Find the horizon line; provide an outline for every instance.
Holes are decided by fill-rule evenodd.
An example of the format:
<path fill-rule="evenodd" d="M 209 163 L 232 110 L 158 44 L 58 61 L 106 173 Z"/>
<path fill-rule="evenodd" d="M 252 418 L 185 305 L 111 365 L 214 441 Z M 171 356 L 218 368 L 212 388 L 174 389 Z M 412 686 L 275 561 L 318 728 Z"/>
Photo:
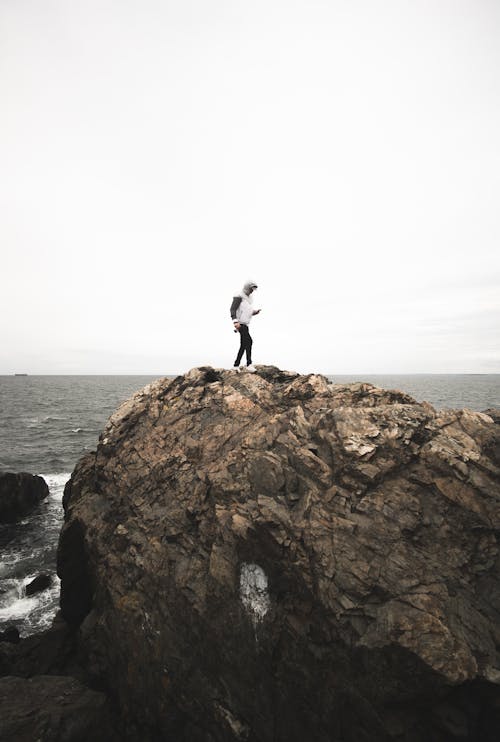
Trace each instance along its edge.
<path fill-rule="evenodd" d="M 128 372 L 124 371 L 116 372 L 105 371 L 85 372 L 47 372 L 43 373 L 37 372 L 8 372 L 4 373 L 0 372 L 0 377 L 16 377 L 20 378 L 46 376 L 149 376 L 157 378 L 166 377 L 174 377 L 185 374 L 195 368 L 202 368 L 206 366 L 194 366 L 184 371 L 176 372 Z M 500 375 L 500 370 L 498 371 L 485 372 L 475 371 L 378 371 L 370 372 L 366 371 L 360 372 L 356 371 L 348 372 L 323 372 L 319 371 L 303 372 L 295 372 L 304 375 L 316 374 L 327 376 L 409 376 L 430 375 L 451 376 L 455 375 L 459 376 L 470 375 L 479 376 Z M 207 363 L 206 367 L 210 367 L 219 370 L 221 367 L 211 366 Z M 221 370 L 232 370 L 229 368 L 222 368 Z M 288 369 L 279 369 L 281 370 L 288 371 Z"/>

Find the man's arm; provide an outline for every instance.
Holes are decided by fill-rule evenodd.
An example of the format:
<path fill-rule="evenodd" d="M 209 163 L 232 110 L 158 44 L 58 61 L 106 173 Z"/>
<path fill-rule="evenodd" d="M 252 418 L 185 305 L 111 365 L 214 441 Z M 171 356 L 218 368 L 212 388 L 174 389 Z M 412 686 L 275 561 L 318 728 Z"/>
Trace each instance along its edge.
<path fill-rule="evenodd" d="M 233 299 L 230 309 L 231 317 L 233 321 L 234 324 L 237 324 L 238 322 L 236 315 L 237 310 L 241 304 L 242 298 L 241 296 L 234 296 Z"/>

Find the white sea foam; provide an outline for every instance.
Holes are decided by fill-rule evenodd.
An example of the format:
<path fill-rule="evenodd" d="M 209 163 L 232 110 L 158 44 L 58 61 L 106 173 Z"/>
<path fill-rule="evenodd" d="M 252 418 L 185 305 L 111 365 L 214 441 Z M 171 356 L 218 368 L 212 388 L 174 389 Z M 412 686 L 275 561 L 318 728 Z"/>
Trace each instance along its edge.
<path fill-rule="evenodd" d="M 69 473 L 51 473 L 49 474 L 39 474 L 46 482 L 49 488 L 49 492 L 50 496 L 56 498 L 60 498 L 64 490 L 65 485 L 70 478 L 71 474 Z"/>
<path fill-rule="evenodd" d="M 30 598 L 20 597 L 10 600 L 8 605 L 4 607 L 0 607 L 0 621 L 14 621 L 26 618 L 36 607 L 37 603 L 36 595 Z"/>
<path fill-rule="evenodd" d="M 0 627 L 10 624 L 16 625 L 23 636 L 35 633 L 50 626 L 59 605 L 60 582 L 55 573 L 55 551 L 63 517 L 62 500 L 64 487 L 70 476 L 70 472 L 52 472 L 40 474 L 49 486 L 49 495 L 31 515 L 12 526 L 17 531 L 16 536 L 3 549 L 0 571 L 1 589 L 5 591 L 0 594 Z M 26 585 L 41 573 L 51 574 L 53 580 L 51 587 L 32 596 L 26 597 Z"/>
<path fill-rule="evenodd" d="M 34 573 L 19 580 L 9 580 L 7 592 L 0 597 L 0 622 L 13 623 L 29 620 L 30 628 L 34 631 L 38 631 L 50 626 L 57 609 L 60 590 L 60 581 L 57 575 L 52 575 L 52 584 L 49 588 L 31 596 L 26 596 L 26 586 L 38 575 Z"/>

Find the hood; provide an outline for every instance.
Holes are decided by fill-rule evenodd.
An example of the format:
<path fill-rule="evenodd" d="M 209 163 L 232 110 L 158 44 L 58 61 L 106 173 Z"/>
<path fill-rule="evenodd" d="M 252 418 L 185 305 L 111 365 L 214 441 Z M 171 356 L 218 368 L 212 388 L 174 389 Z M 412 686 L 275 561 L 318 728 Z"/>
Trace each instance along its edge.
<path fill-rule="evenodd" d="M 250 292 L 249 294 L 251 288 L 255 288 L 254 289 L 258 288 L 257 284 L 252 281 L 248 281 L 244 284 L 243 289 L 243 293 L 248 296 L 251 296 Z"/>

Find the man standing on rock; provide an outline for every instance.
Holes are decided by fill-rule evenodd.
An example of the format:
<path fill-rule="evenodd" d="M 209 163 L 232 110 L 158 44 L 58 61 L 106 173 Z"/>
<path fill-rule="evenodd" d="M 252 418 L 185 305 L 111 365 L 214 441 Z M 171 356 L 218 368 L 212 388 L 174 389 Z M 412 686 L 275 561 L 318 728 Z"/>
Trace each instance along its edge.
<path fill-rule="evenodd" d="M 254 373 L 256 370 L 252 363 L 252 339 L 249 332 L 249 326 L 252 316 L 259 314 L 261 310 L 254 310 L 252 303 L 252 294 L 258 286 L 253 282 L 246 282 L 242 292 L 234 297 L 231 306 L 230 311 L 235 330 L 240 333 L 240 347 L 234 364 L 234 368 L 238 369 L 244 353 L 246 352 L 247 370 Z"/>

